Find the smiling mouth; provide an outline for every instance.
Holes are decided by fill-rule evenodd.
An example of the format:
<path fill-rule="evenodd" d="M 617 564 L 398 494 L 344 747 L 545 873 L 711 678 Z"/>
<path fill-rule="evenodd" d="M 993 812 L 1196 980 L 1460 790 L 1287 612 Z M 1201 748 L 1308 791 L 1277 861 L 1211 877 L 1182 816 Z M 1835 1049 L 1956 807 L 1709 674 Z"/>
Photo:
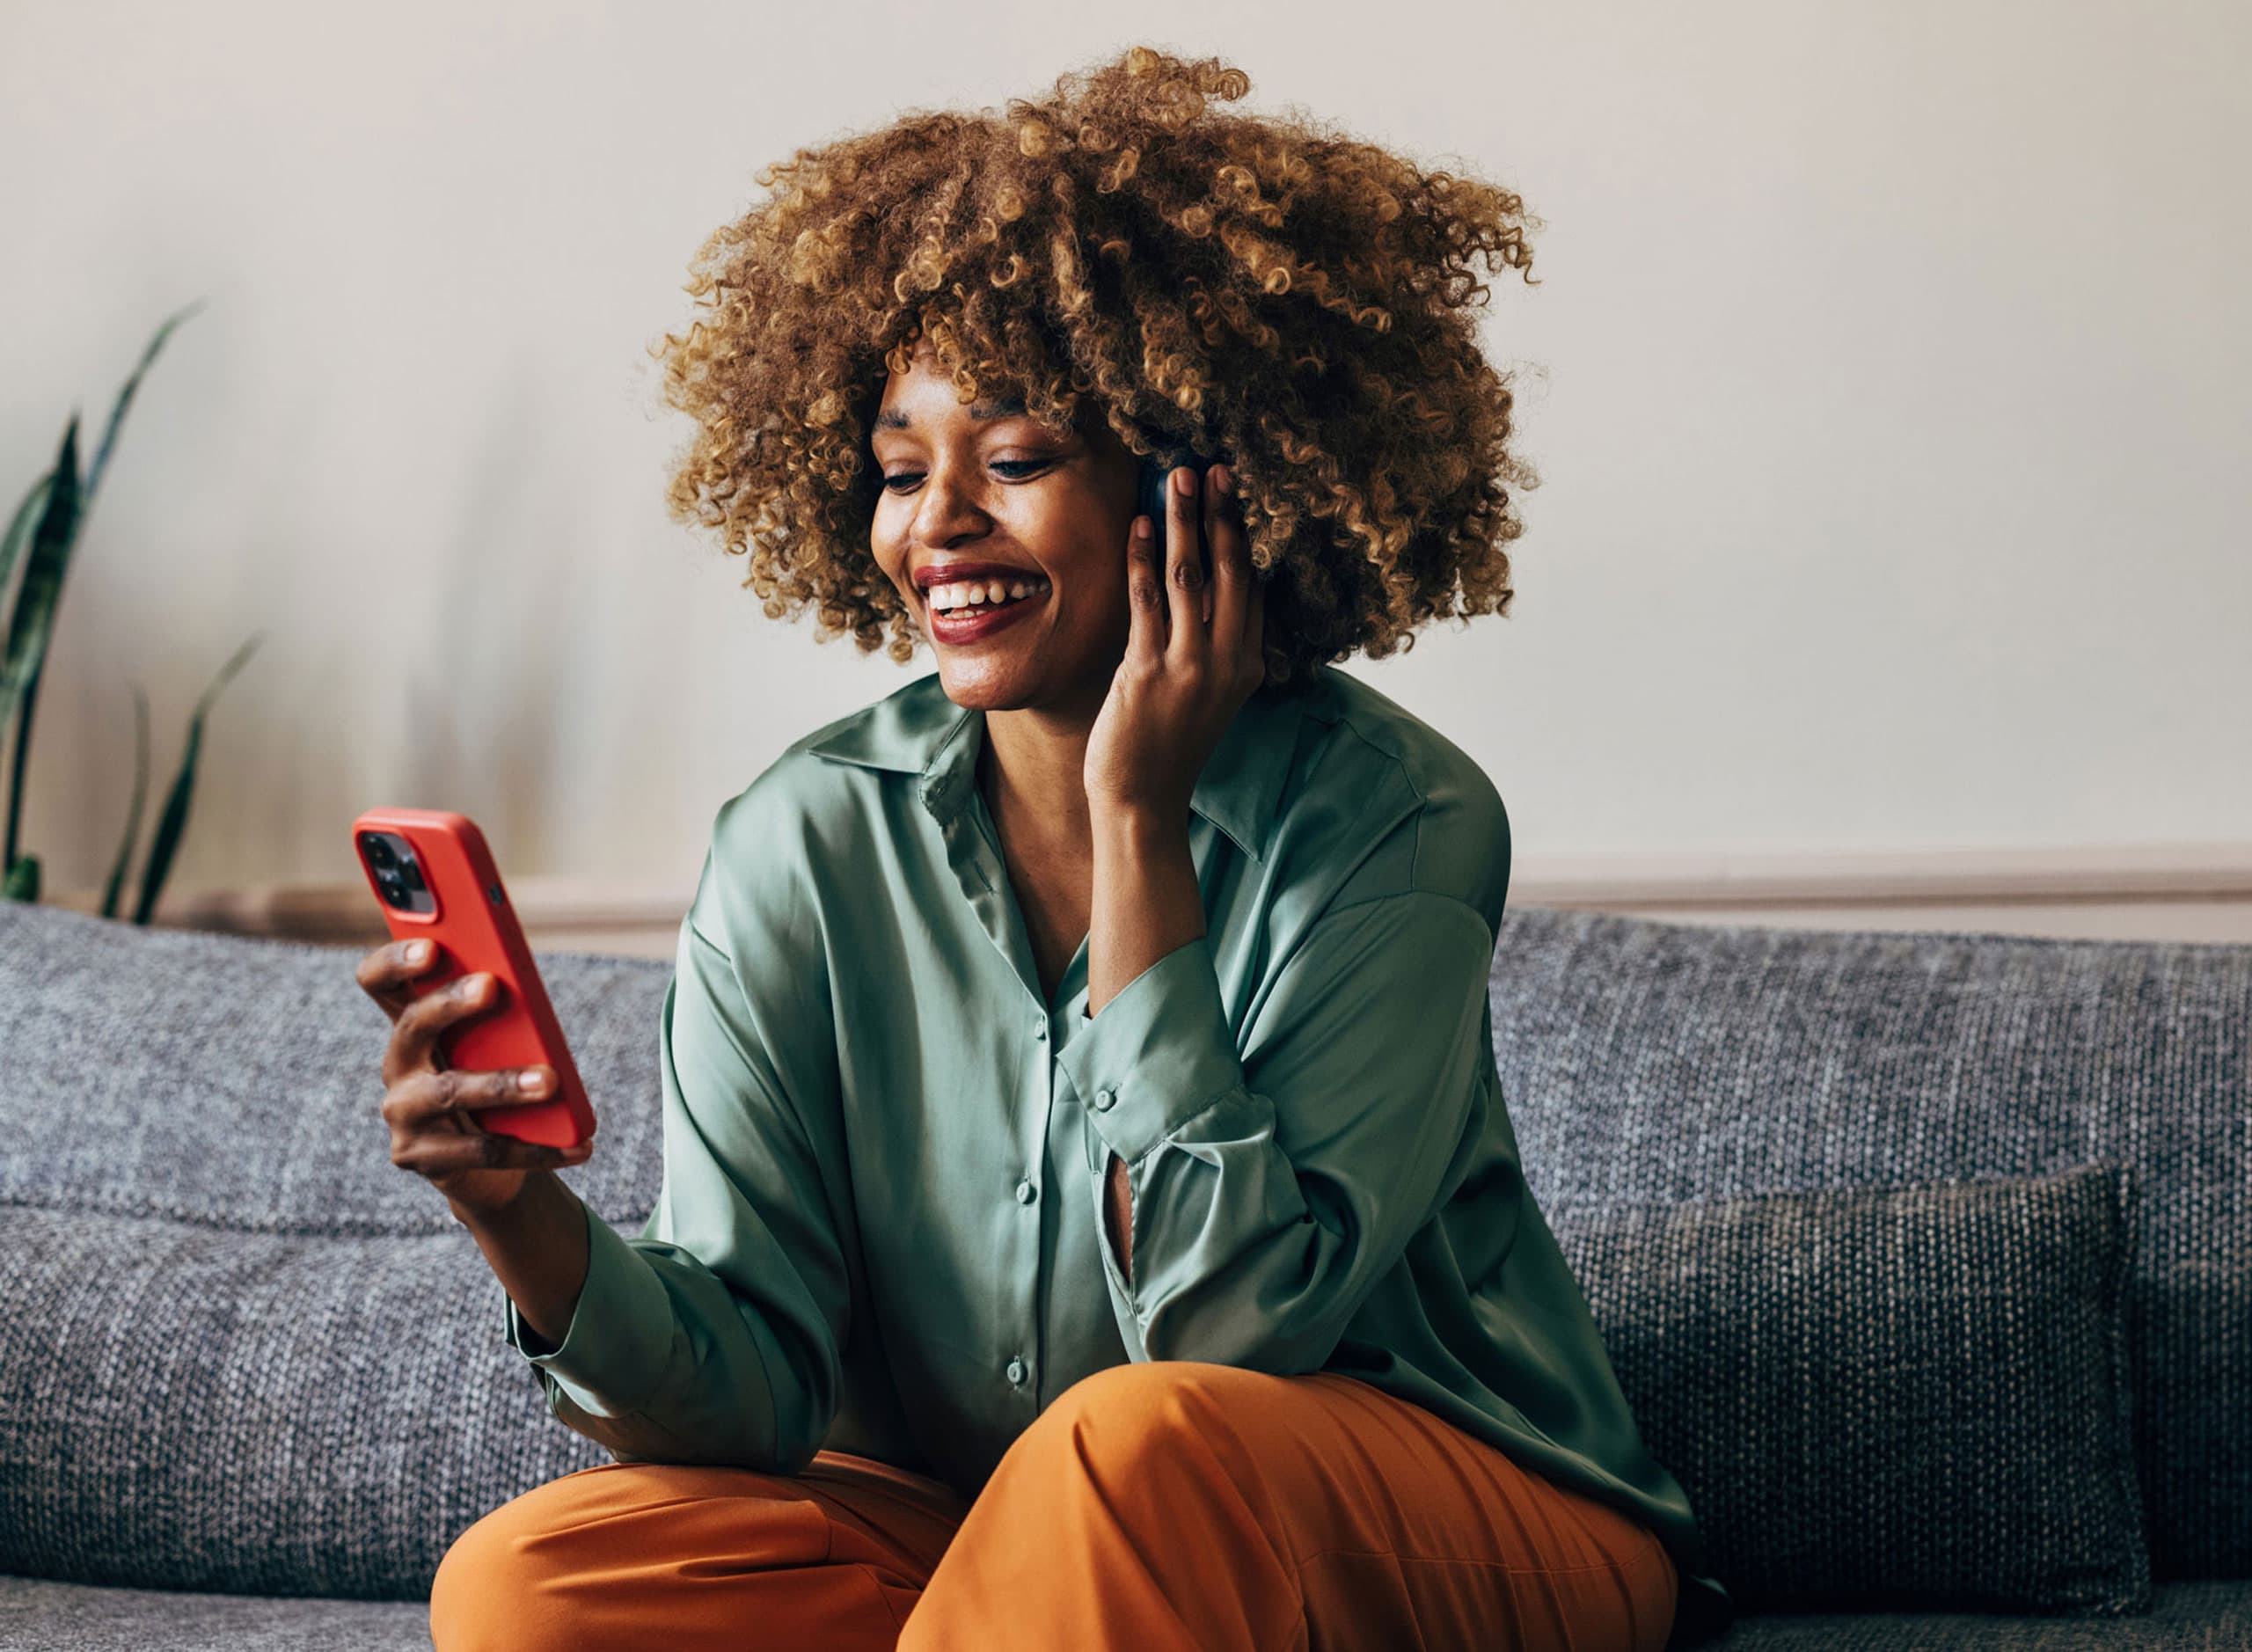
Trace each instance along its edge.
<path fill-rule="evenodd" d="M 1028 581 L 1011 581 L 1005 591 L 994 581 L 969 581 L 967 591 L 957 586 L 933 586 L 924 593 L 926 609 L 934 617 L 960 620 L 1001 610 L 1045 596 L 1051 588 L 1045 579 L 1037 578 Z"/>

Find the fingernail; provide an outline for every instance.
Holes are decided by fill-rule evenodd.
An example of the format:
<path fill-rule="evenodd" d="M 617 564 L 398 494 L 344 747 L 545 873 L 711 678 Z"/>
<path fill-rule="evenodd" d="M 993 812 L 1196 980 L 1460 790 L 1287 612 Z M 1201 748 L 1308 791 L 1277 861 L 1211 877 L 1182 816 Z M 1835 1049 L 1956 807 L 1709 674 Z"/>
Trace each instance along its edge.
<path fill-rule="evenodd" d="M 1213 484 L 1216 490 L 1223 495 L 1232 495 L 1234 492 L 1234 481 L 1232 472 L 1224 468 L 1216 467 L 1213 475 Z"/>
<path fill-rule="evenodd" d="M 1138 540 L 1147 540 L 1151 538 L 1152 530 L 1150 518 L 1144 515 L 1137 517 L 1133 530 L 1135 537 Z"/>
<path fill-rule="evenodd" d="M 426 941 L 417 941 L 410 944 L 406 950 L 407 958 L 410 961 L 418 962 L 425 961 L 429 954 L 429 944 Z"/>
<path fill-rule="evenodd" d="M 1195 491 L 1196 479 L 1194 468 L 1184 466 L 1177 469 L 1174 474 L 1175 489 L 1181 497 L 1192 496 Z"/>
<path fill-rule="evenodd" d="M 520 1089 L 526 1092 L 537 1092 L 544 1086 L 545 1081 L 543 1074 L 529 1071 L 519 1073 L 517 1083 Z"/>

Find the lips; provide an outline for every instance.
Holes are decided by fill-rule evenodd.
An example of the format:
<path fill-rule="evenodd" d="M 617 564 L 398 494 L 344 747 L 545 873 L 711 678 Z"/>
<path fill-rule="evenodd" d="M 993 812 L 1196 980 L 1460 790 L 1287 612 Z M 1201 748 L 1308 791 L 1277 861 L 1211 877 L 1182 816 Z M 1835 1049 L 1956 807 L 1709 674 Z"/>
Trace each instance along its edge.
<path fill-rule="evenodd" d="M 934 586 L 973 581 L 1000 580 L 1005 581 L 1029 580 L 1044 577 L 1039 569 L 995 563 L 962 560 L 955 562 L 929 565 L 914 576 L 913 583 L 919 591 L 926 592 Z"/>
<path fill-rule="evenodd" d="M 1037 607 L 1049 596 L 1052 588 L 1040 589 L 1001 606 L 952 617 L 925 605 L 930 633 L 936 641 L 955 646 L 978 640 L 1012 624 Z"/>

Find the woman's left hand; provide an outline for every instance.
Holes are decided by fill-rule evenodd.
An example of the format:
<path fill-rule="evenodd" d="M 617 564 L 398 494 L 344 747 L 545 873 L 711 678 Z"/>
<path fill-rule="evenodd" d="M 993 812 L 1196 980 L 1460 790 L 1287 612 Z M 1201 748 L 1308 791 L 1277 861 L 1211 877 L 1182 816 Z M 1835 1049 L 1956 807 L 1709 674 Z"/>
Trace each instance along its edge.
<path fill-rule="evenodd" d="M 1139 813 L 1160 822 L 1187 821 L 1190 799 L 1204 764 L 1238 712 L 1266 679 L 1262 652 L 1264 586 L 1255 576 L 1231 471 L 1215 464 L 1199 490 L 1193 467 L 1177 467 L 1166 489 L 1167 547 L 1163 567 L 1145 517 L 1137 514 L 1127 559 L 1131 630 L 1125 654 L 1091 732 L 1083 776 L 1092 809 Z M 1193 490 L 1184 495 L 1179 483 L 1185 473 Z M 1204 579 L 1207 547 L 1213 578 Z"/>

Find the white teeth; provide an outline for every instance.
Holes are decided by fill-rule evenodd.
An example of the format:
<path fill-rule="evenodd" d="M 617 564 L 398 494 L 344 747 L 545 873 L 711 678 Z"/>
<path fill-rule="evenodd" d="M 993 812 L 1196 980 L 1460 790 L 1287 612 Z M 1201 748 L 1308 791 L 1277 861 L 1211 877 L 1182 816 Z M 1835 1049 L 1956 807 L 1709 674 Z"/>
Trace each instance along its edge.
<path fill-rule="evenodd" d="M 1047 588 L 1047 581 L 1036 577 L 1028 581 L 970 581 L 930 587 L 926 594 L 927 603 L 933 611 L 944 611 L 1015 600 Z"/>

